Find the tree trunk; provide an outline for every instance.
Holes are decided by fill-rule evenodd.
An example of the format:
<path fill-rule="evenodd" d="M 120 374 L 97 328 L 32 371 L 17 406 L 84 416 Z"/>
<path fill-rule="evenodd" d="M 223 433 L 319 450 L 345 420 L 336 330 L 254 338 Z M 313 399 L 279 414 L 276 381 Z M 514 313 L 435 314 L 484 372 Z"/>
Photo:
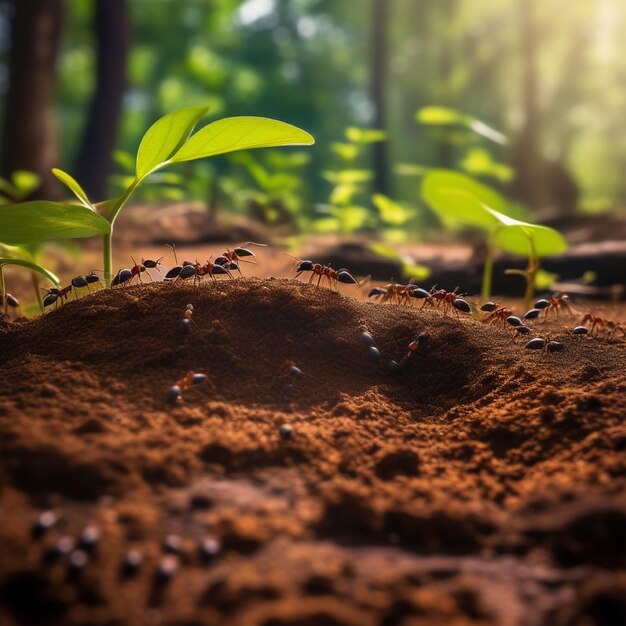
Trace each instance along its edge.
<path fill-rule="evenodd" d="M 57 140 L 53 108 L 53 101 L 55 85 L 55 64 L 60 42 L 64 12 L 64 0 L 12 0 L 14 12 L 11 33 L 12 39 L 9 62 L 10 83 L 7 96 L 4 122 L 1 171 L 4 176 L 10 176 L 11 172 L 20 169 L 28 170 L 39 175 L 41 179 L 41 186 L 31 197 L 48 198 L 59 197 L 60 191 L 59 185 L 50 171 L 58 162 Z"/>
<path fill-rule="evenodd" d="M 537 100 L 537 45 L 535 17 L 535 0 L 520 0 L 521 48 L 523 60 L 522 93 L 522 100 L 524 119 L 518 138 L 514 143 L 513 152 L 513 160 L 517 174 L 512 186 L 512 191 L 516 197 L 529 204 L 531 208 L 539 208 L 543 200 L 543 195 L 540 171 L 540 154 L 538 148 L 539 122 L 539 114 Z"/>
<path fill-rule="evenodd" d="M 371 97 L 374 108 L 374 128 L 386 130 L 385 117 L 385 101 L 388 46 L 387 34 L 388 18 L 388 5 L 391 0 L 373 0 L 372 21 L 372 49 Z M 374 191 L 378 193 L 388 194 L 387 153 L 387 141 L 373 143 Z"/>
<path fill-rule="evenodd" d="M 111 154 L 114 148 L 122 110 L 122 101 L 126 85 L 126 66 L 130 37 L 130 25 L 126 0 L 97 0 L 95 7 L 94 26 L 97 43 L 97 67 L 96 86 L 89 110 L 89 114 L 76 166 L 77 178 L 93 201 L 99 201 L 105 197 L 107 180 L 112 171 L 112 164 Z"/>

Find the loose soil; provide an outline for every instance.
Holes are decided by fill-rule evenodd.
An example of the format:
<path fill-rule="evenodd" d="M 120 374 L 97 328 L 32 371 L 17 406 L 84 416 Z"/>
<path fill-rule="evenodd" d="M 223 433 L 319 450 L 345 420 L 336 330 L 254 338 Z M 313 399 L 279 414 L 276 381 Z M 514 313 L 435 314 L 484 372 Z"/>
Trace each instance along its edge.
<path fill-rule="evenodd" d="M 525 350 L 509 331 L 435 311 L 361 302 L 339 293 L 290 280 L 249 278 L 201 285 L 154 284 L 102 291 L 68 303 L 38 319 L 13 323 L 0 334 L 0 623 L 433 624 L 624 624 L 625 342 L 619 338 L 571 336 L 572 319 L 533 325 L 538 337 L 550 333 L 565 344 L 564 351 L 550 354 Z M 96 524 L 102 533 L 83 572 L 72 571 L 65 556 L 51 563 L 44 555 L 64 535 L 77 539 L 87 524 Z M 180 537 L 179 572 L 166 584 L 155 578 L 165 536 Z M 410 341 L 421 331 L 429 334 L 427 346 L 401 375 L 391 375 L 385 364 L 402 357 Z M 166 390 L 189 371 L 206 373 L 208 381 L 183 392 L 183 403 L 168 405 Z M 145 559 L 135 576 L 124 577 L 119 569 L 129 549 L 140 549 Z M 381 366 L 369 361 L 358 335 L 367 328 L 383 356 Z M 60 522 L 37 536 L 31 531 L 42 510 L 55 510 Z M 207 561 L 198 556 L 198 541 L 210 537 L 220 541 L 219 553 Z M 178 325 L 188 302 L 195 306 L 190 333 L 181 334 Z M 279 427 L 291 424 L 292 438 L 280 438 Z M 290 363 L 302 369 L 302 377 L 289 374 Z"/>

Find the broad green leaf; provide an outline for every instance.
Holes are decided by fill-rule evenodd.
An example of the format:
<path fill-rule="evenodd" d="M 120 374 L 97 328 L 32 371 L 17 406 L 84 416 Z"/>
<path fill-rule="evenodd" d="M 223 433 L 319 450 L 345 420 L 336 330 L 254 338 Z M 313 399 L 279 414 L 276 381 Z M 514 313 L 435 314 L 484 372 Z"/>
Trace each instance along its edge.
<path fill-rule="evenodd" d="M 310 134 L 292 125 L 279 121 L 267 118 L 248 116 L 240 116 L 221 119 L 204 127 L 191 136 L 187 142 L 169 159 L 173 162 L 187 161 L 247 149 L 293 145 L 312 145 L 316 141 Z"/>
<path fill-rule="evenodd" d="M 467 190 L 467 186 L 453 185 L 455 178 L 444 171 L 433 170 L 424 177 L 421 189 L 423 198 L 433 210 L 446 224 L 455 223 L 491 230 L 498 222 L 497 218 L 483 207 L 484 198 Z"/>
<path fill-rule="evenodd" d="M 24 244 L 56 239 L 90 237 L 96 235 L 107 234 L 111 232 L 111 226 L 105 219 L 94 211 L 83 206 L 45 201 L 35 201 L 0 207 L 0 237 L 4 243 L 13 244 Z"/>
<path fill-rule="evenodd" d="M 0 243 L 0 257 L 6 258 L 17 259 L 33 260 L 33 255 L 26 247 L 22 246 L 17 246 Z"/>
<path fill-rule="evenodd" d="M 84 191 L 77 181 L 69 174 L 57 168 L 53 168 L 52 173 L 71 190 L 81 203 L 86 207 L 93 210 L 93 207 Z"/>
<path fill-rule="evenodd" d="M 25 267 L 41 274 L 47 278 L 53 283 L 58 286 L 61 284 L 57 276 L 48 270 L 31 261 L 23 259 L 11 258 L 6 258 L 0 257 L 0 267 L 8 265 L 13 265 Z"/>
<path fill-rule="evenodd" d="M 374 129 L 363 129 L 355 127 L 350 127 L 346 129 L 345 133 L 348 140 L 355 143 L 371 143 L 385 141 L 387 138 L 387 134 L 384 130 Z"/>
<path fill-rule="evenodd" d="M 502 182 L 506 183 L 511 181 L 514 174 L 514 170 L 505 164 L 494 161 L 491 155 L 486 149 L 476 147 L 469 149 L 460 163 L 461 168 L 470 174 L 480 176 L 490 176 Z"/>
<path fill-rule="evenodd" d="M 505 135 L 494 129 L 475 117 L 454 109 L 438 106 L 428 106 L 418 110 L 416 114 L 417 121 L 424 124 L 441 126 L 456 125 L 461 125 L 471 129 L 478 134 L 498 144 L 505 145 L 508 141 Z"/>
<path fill-rule="evenodd" d="M 138 150 L 136 164 L 136 174 L 138 178 L 142 178 L 157 167 L 165 162 L 183 146 L 189 137 L 198 121 L 208 112 L 208 106 L 197 106 L 180 109 L 164 116 L 155 122 L 148 130 L 143 137 Z"/>
<path fill-rule="evenodd" d="M 385 223 L 395 225 L 401 225 L 413 217 L 413 211 L 410 209 L 382 194 L 373 194 L 372 199 L 374 204 L 379 211 L 382 219 Z"/>

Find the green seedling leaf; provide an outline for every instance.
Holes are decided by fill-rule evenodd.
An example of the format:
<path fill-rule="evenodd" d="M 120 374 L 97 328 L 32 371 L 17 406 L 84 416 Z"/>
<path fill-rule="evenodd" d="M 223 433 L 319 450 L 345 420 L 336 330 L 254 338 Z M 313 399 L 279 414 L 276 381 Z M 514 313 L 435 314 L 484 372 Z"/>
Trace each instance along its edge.
<path fill-rule="evenodd" d="M 203 106 L 185 108 L 169 113 L 158 120 L 150 127 L 143 137 L 138 150 L 136 164 L 136 172 L 137 178 L 141 179 L 164 163 L 185 144 L 199 120 L 208 112 L 208 107 Z"/>
<path fill-rule="evenodd" d="M 22 246 L 17 246 L 0 243 L 0 257 L 5 258 L 18 259 L 33 260 L 34 258 L 31 252 L 26 247 Z"/>
<path fill-rule="evenodd" d="M 363 129 L 355 127 L 348 127 L 345 132 L 347 139 L 354 143 L 372 143 L 384 141 L 387 139 L 387 134 L 384 130 L 374 129 Z"/>
<path fill-rule="evenodd" d="M 8 258 L 0 257 L 0 268 L 9 265 L 21 266 L 41 274 L 53 283 L 58 286 L 61 284 L 57 276 L 48 270 L 29 260 L 17 258 Z"/>
<path fill-rule="evenodd" d="M 239 150 L 292 145 L 311 145 L 315 143 L 314 138 L 308 133 L 292 125 L 274 119 L 250 116 L 240 116 L 221 119 L 206 126 L 198 131 L 169 159 L 173 162 L 181 162 L 233 152 Z"/>
<path fill-rule="evenodd" d="M 482 148 L 471 148 L 465 155 L 460 164 L 462 169 L 472 175 L 483 176 L 490 176 L 504 183 L 510 182 L 514 174 L 514 170 L 505 164 L 494 161 L 490 153 L 486 150 Z"/>
<path fill-rule="evenodd" d="M 401 204 L 382 194 L 373 194 L 372 199 L 373 203 L 379 211 L 383 222 L 393 225 L 402 225 L 412 218 L 414 214 L 411 209 Z"/>
<path fill-rule="evenodd" d="M 73 192 L 82 205 L 94 211 L 94 209 L 85 192 L 76 180 L 69 174 L 57 168 L 53 168 L 52 173 Z"/>
<path fill-rule="evenodd" d="M 371 170 L 361 169 L 351 169 L 349 170 L 343 170 L 337 171 L 327 170 L 322 173 L 323 178 L 334 184 L 355 184 L 368 182 L 373 178 L 373 174 Z"/>
<path fill-rule="evenodd" d="M 111 227 L 108 221 L 91 209 L 83 206 L 55 202 L 41 201 L 35 201 L 0 207 L 0 235 L 4 243 L 13 244 L 25 244 L 54 239 L 75 238 L 87 237 L 111 233 Z"/>
<path fill-rule="evenodd" d="M 494 129 L 475 117 L 454 109 L 438 106 L 428 106 L 418 110 L 416 114 L 416 118 L 418 122 L 429 125 L 442 126 L 447 126 L 460 125 L 469 128 L 478 134 L 492 141 L 501 145 L 507 144 L 508 140 L 505 135 Z"/>
<path fill-rule="evenodd" d="M 466 175 L 451 170 L 439 169 L 432 169 L 425 176 L 422 182 L 422 197 L 440 216 L 444 216 L 448 211 L 453 212 L 455 207 L 446 207 L 445 202 L 441 197 L 441 192 L 453 190 L 474 197 L 483 204 L 502 213 L 507 213 L 507 203 L 501 194 L 486 185 L 478 182 Z M 458 208 L 458 203 L 454 204 Z"/>

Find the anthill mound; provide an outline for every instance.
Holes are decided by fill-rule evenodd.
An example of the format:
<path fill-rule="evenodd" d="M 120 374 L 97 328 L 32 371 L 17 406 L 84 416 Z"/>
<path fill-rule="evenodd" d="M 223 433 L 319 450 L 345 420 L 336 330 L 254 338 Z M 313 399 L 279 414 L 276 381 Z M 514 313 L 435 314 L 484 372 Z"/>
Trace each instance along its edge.
<path fill-rule="evenodd" d="M 0 504 L 12 514 L 1 519 L 0 614 L 1 622 L 89 622 L 326 623 L 475 622 L 524 623 L 622 620 L 624 451 L 624 341 L 570 336 L 566 321 L 535 323 L 534 333 L 562 340 L 564 351 L 550 354 L 525 350 L 511 332 L 451 313 L 358 302 L 339 293 L 289 280 L 240 279 L 212 284 L 155 284 L 102 291 L 66 304 L 36 320 L 18 323 L 0 332 Z M 48 564 L 41 557 L 63 535 L 74 537 L 91 521 L 103 534 L 84 571 L 77 575 L 63 558 Z M 165 586 L 154 578 L 163 539 L 170 532 L 181 537 L 180 572 Z M 166 390 L 190 371 L 207 374 L 207 381 L 183 392 L 183 402 L 171 405 Z M 388 371 L 389 360 L 400 360 L 420 332 L 429 338 L 401 375 Z M 39 512 L 53 507 L 62 521 L 35 540 L 29 531 Z M 120 564 L 131 547 L 144 553 L 144 564 L 130 581 L 120 577 Z M 220 541 L 220 553 L 208 564 L 196 557 L 196 542 L 208 534 Z M 382 357 L 379 366 L 368 359 L 359 333 L 371 332 Z M 179 330 L 187 303 L 194 306 L 189 333 Z M 291 425 L 292 437 L 278 436 L 282 424 Z"/>

